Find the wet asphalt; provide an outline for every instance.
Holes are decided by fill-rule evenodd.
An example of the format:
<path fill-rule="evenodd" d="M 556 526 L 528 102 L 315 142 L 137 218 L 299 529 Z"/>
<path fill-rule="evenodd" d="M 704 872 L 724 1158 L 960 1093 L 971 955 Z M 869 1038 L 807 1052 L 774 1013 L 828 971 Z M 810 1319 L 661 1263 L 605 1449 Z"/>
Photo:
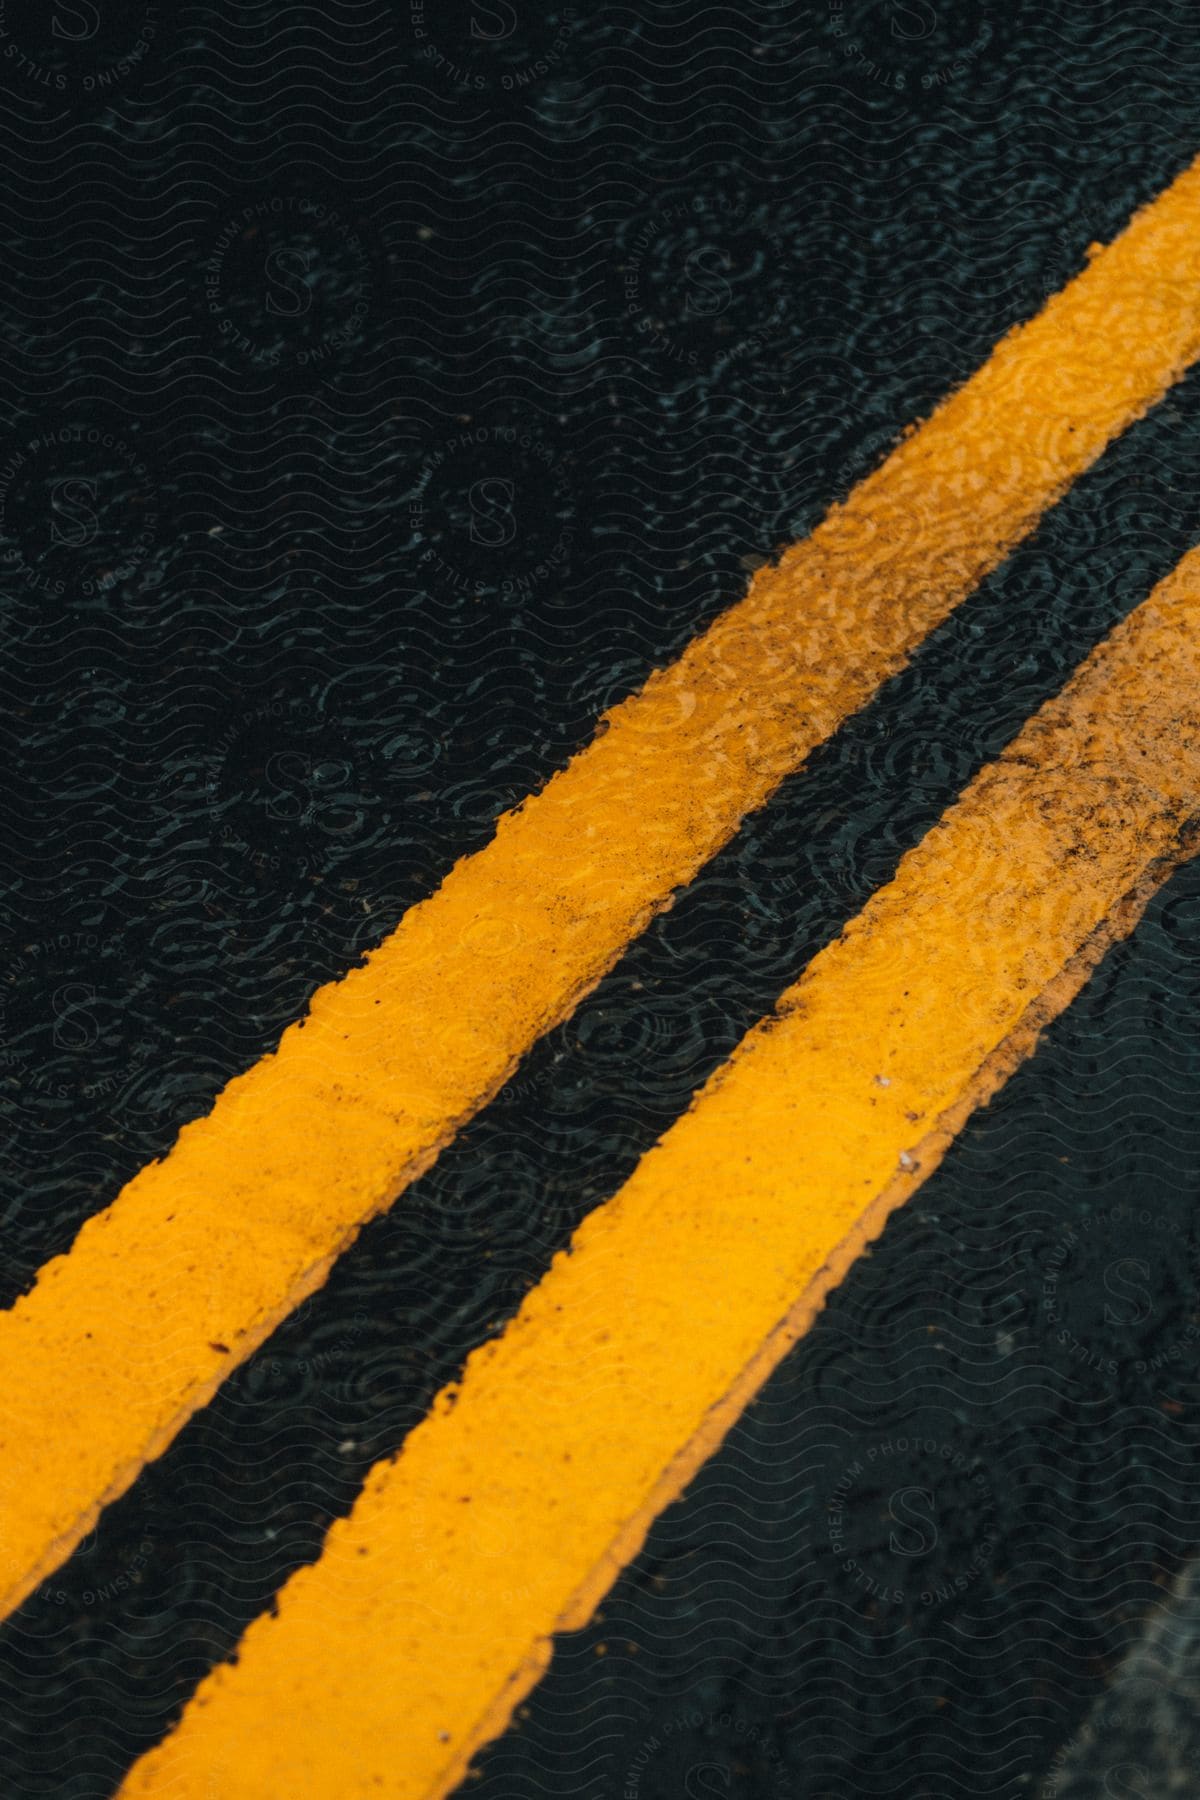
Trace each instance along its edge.
<path fill-rule="evenodd" d="M 4 1302 L 306 1005 L 588 737 L 594 720 L 742 592 L 749 569 L 799 534 L 1200 149 L 1200 47 L 1183 4 L 925 5 L 925 0 L 581 9 L 342 2 L 326 8 L 127 7 L 90 32 L 86 9 L 4 9 L 7 282 L 0 311 L 0 563 L 6 751 L 0 1050 Z M 464 1791 L 489 1797 L 1049 1797 L 1057 1758 L 1196 1542 L 1197 1128 L 1200 875 L 1185 868 L 851 1276 L 583 1631 L 560 1644 L 550 1673 Z M 1199 537 L 1200 385 L 1190 380 L 1110 450 L 1024 546 L 745 828 L 407 1196 L 355 1248 L 0 1634 L 0 1792 L 98 1800 L 162 1731 L 414 1422 L 754 1021 L 1079 659 Z"/>

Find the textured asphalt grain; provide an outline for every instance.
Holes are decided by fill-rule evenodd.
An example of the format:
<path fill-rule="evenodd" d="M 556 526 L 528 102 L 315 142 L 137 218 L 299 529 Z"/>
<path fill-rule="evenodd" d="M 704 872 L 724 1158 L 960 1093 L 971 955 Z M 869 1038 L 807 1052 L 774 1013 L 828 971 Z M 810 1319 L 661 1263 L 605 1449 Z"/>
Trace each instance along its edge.
<path fill-rule="evenodd" d="M 113 99 L 57 101 L 4 65 L 12 287 L 4 306 L 5 528 L 28 568 L 0 571 L 8 641 L 3 1013 L 5 1284 L 8 1299 L 351 959 L 588 737 L 593 719 L 742 592 L 748 569 L 805 529 L 1200 149 L 1200 51 L 1184 5 L 824 6 L 718 10 L 682 5 L 538 16 L 488 50 L 450 13 L 430 57 L 413 13 L 269 7 L 235 24 L 183 5 Z M 1200 876 L 1184 869 L 851 1278 L 549 1676 L 465 1791 L 484 1796 L 997 1796 L 1053 1793 L 1055 1751 L 1078 1725 L 1196 1539 L 1197 1129 Z M 1200 384 L 1189 380 L 1113 449 L 897 678 L 778 794 L 440 1159 L 0 1633 L 4 1792 L 104 1796 L 324 1533 L 475 1343 L 501 1327 L 579 1218 L 614 1188 L 711 1069 L 1045 696 L 1197 538 Z M 33 439 L 83 421 L 118 438 L 94 567 L 38 524 L 45 482 L 92 466 L 38 461 Z M 267 305 L 254 233 L 282 216 L 319 275 L 302 330 Z"/>

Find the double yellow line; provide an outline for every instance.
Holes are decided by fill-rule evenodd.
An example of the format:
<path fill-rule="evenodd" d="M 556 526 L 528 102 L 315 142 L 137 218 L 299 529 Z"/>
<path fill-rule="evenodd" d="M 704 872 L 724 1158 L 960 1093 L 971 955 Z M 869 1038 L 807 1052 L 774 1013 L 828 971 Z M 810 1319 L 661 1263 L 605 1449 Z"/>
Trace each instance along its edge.
<path fill-rule="evenodd" d="M 237 1662 L 205 1680 L 176 1731 L 138 1764 L 122 1792 L 168 1794 L 240 1796 L 445 1793 L 546 1665 L 550 1633 L 580 1623 L 887 1213 L 927 1175 L 965 1116 L 1006 1074 L 1188 848 L 1200 790 L 1200 564 L 1193 552 L 1041 711 L 746 1040 L 615 1198 L 592 1214 L 500 1339 L 479 1350 L 394 1461 L 374 1469 L 352 1514 L 244 1638 Z M 316 994 L 308 1016 L 133 1182 L 0 1322 L 0 1603 L 9 1610 L 70 1553 L 100 1512 L 326 1272 L 366 1219 L 389 1204 L 496 1090 L 537 1036 L 565 1017 L 647 921 L 1004 556 L 1117 434 L 1150 407 L 1200 354 L 1200 164 L 1185 173 L 1034 320 L 1006 337 L 980 371 L 679 659 L 601 721 L 596 740 L 406 918 L 366 966 Z M 519 1571 L 490 1554 L 499 1518 L 521 1546 Z"/>

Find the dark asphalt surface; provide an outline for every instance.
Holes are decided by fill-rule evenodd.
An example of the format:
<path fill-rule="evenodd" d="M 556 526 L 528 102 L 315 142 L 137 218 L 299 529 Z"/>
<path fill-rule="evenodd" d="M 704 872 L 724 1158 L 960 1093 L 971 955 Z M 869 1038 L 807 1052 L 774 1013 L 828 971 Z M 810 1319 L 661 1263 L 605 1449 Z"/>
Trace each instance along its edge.
<path fill-rule="evenodd" d="M 346 0 L 320 9 L 143 4 L 93 22 L 87 8 L 5 6 L 0 23 L 8 274 L 0 316 L 0 587 L 7 766 L 0 1036 L 5 1302 L 339 972 L 588 737 L 594 718 L 742 592 L 748 569 L 800 533 L 1200 149 L 1200 42 L 1183 3 L 947 6 L 924 0 L 577 9 Z M 1198 1143 L 1200 874 L 1186 869 L 851 1277 L 584 1632 L 566 1641 L 517 1726 L 482 1759 L 472 1795 L 949 1800 L 1053 1794 L 1054 1762 L 1197 1537 Z M 712 1068 L 1046 694 L 1200 535 L 1200 382 L 1190 381 L 1122 440 L 890 685 L 778 794 L 479 1118 L 0 1633 L 0 1792 L 99 1800 L 223 1656 L 479 1340 L 501 1327 L 583 1214 L 610 1193 Z"/>

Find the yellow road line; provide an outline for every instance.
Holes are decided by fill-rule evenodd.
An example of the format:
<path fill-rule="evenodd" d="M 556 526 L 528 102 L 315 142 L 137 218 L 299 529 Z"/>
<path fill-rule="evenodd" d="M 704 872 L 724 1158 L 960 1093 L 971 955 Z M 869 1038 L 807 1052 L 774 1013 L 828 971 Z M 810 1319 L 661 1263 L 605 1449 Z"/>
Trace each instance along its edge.
<path fill-rule="evenodd" d="M 217 1766 L 223 1800 L 444 1794 L 548 1664 L 550 1634 L 582 1624 L 647 1532 L 812 1318 L 822 1298 L 891 1211 L 925 1179 L 970 1111 L 994 1091 L 1194 842 L 1200 806 L 1200 548 L 1104 644 L 902 862 L 897 874 L 748 1036 L 615 1197 L 588 1217 L 501 1338 L 473 1352 L 458 1390 L 446 1390 L 394 1460 L 376 1465 L 350 1518 L 332 1526 L 321 1560 L 286 1583 L 277 1614 L 250 1625 L 237 1657 L 203 1682 L 177 1730 L 132 1770 L 121 1795 L 200 1797 Z"/>
<path fill-rule="evenodd" d="M 444 1392 L 395 1460 L 376 1465 L 350 1518 L 332 1526 L 321 1560 L 287 1582 L 277 1613 L 249 1626 L 238 1657 L 203 1682 L 176 1732 L 134 1768 L 121 1795 L 201 1796 L 219 1766 L 223 1800 L 273 1800 L 277 1796 L 438 1796 L 464 1774 L 470 1754 L 499 1731 L 548 1661 L 550 1633 L 579 1626 L 761 1382 L 810 1323 L 826 1292 L 891 1211 L 927 1177 L 967 1115 L 999 1085 L 1195 841 L 1200 808 L 1200 548 L 1107 640 L 901 864 L 898 872 L 751 1033 L 615 1197 L 588 1218 L 501 1338 L 472 1353 L 460 1388 Z"/>
<path fill-rule="evenodd" d="M 488 848 L 458 864 L 432 899 L 414 908 L 366 966 L 316 994 L 308 1018 L 284 1032 L 278 1051 L 226 1086 L 209 1118 L 185 1127 L 169 1157 L 144 1169 L 0 1321 L 0 1459 L 10 1481 L 0 1506 L 0 1613 L 11 1608 L 80 1541 L 106 1502 L 121 1493 L 222 1381 L 324 1277 L 365 1221 L 386 1207 L 500 1086 L 531 1043 L 571 1011 L 631 940 L 778 785 L 977 584 L 1119 431 L 1144 412 L 1200 353 L 1200 164 L 1192 166 L 1032 322 L 1008 335 L 984 366 L 776 568 L 758 573 L 746 598 L 604 721 L 595 741 L 540 793 L 502 820 Z"/>

